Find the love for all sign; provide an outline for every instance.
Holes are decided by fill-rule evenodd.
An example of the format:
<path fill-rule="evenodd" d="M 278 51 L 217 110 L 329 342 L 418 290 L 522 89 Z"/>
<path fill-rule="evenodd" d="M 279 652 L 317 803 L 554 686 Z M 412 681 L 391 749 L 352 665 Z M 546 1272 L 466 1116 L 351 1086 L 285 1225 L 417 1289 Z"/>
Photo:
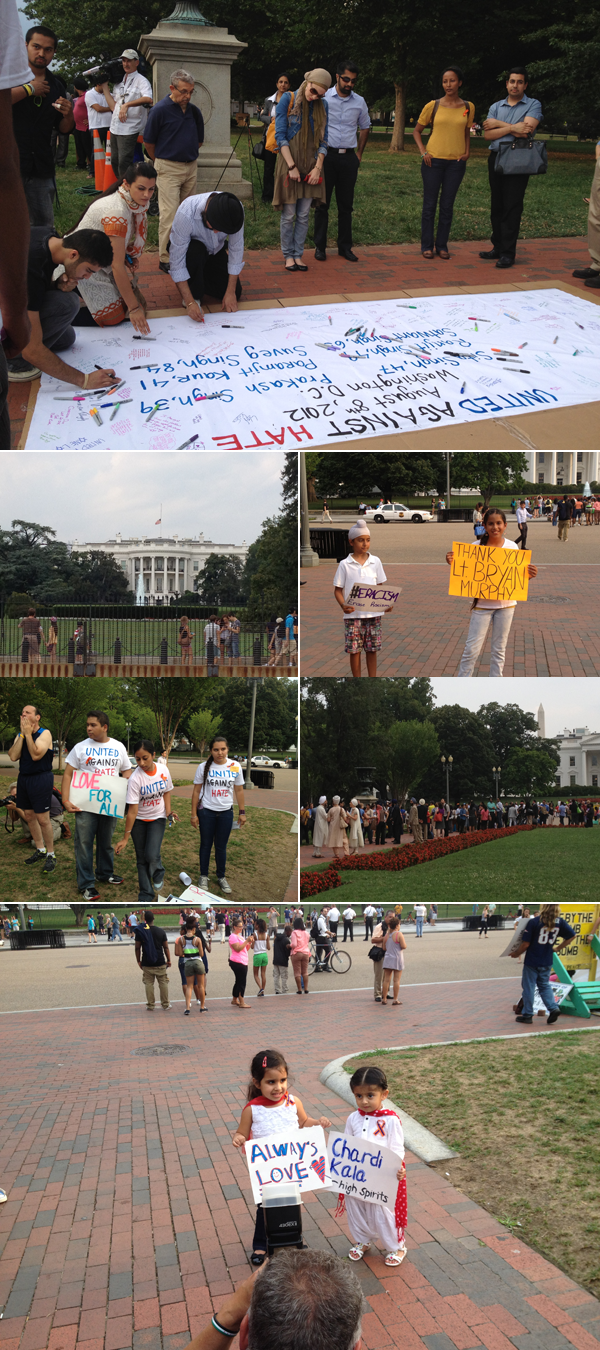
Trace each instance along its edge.
<path fill-rule="evenodd" d="M 453 542 L 452 547 L 453 556 L 450 571 L 449 595 L 503 601 L 526 601 L 528 597 L 528 567 L 531 562 L 531 551 L 511 549 L 459 542 Z"/>
<path fill-rule="evenodd" d="M 329 1135 L 327 1148 L 329 1172 L 332 1186 L 347 1196 L 383 1206 L 394 1214 L 398 1187 L 398 1171 L 401 1165 L 400 1157 L 390 1149 L 374 1142 L 332 1131 Z"/>
<path fill-rule="evenodd" d="M 86 770 L 75 770 L 72 776 L 69 796 L 71 803 L 87 813 L 123 818 L 125 814 L 127 786 L 127 780 L 117 775 Z"/>
<path fill-rule="evenodd" d="M 401 593 L 401 588 L 392 588 L 384 584 L 372 586 L 356 583 L 352 588 L 345 603 L 353 606 L 355 612 L 379 610 L 383 613 L 386 610 L 394 607 Z"/>
<path fill-rule="evenodd" d="M 254 1198 L 257 1204 L 261 1203 L 263 1192 L 266 1188 L 287 1183 L 296 1183 L 303 1192 L 329 1187 L 327 1171 L 327 1152 L 324 1132 L 322 1126 L 315 1126 L 288 1134 L 284 1134 L 248 1141 L 245 1145 L 245 1149 Z"/>

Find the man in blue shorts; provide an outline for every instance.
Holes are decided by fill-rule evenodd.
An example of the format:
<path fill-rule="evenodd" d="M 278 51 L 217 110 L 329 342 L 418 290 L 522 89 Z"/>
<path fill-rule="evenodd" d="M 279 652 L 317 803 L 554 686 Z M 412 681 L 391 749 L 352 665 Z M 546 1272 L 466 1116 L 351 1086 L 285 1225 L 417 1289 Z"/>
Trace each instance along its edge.
<path fill-rule="evenodd" d="M 554 950 L 558 954 L 567 948 L 575 935 L 575 930 L 560 916 L 560 904 L 548 904 L 542 907 L 539 915 L 529 920 L 522 934 L 520 945 L 510 954 L 514 959 L 525 953 L 522 977 L 522 994 L 523 1006 L 522 1013 L 516 1016 L 516 1022 L 530 1024 L 533 1020 L 533 1004 L 536 987 L 549 1013 L 547 1024 L 552 1025 L 559 1017 L 560 1009 L 556 1003 L 550 980 Z M 556 946 L 560 939 L 562 945 Z"/>
<path fill-rule="evenodd" d="M 25 865 L 31 865 L 44 858 L 43 873 L 52 872 L 56 866 L 53 831 L 50 819 L 50 809 L 54 780 L 52 768 L 53 754 L 52 732 L 40 726 L 41 714 L 34 705 L 26 705 L 23 709 L 20 720 L 20 731 L 8 752 L 11 761 L 20 763 L 17 784 L 16 806 L 22 809 L 36 849 L 25 861 Z"/>

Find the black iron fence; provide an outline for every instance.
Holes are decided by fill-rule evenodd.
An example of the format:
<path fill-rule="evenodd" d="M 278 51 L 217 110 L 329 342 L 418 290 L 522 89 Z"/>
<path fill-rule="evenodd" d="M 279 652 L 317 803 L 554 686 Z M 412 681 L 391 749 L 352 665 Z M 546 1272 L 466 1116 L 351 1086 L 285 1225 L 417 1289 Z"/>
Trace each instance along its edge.
<path fill-rule="evenodd" d="M 217 674 L 219 666 L 287 666 L 296 664 L 296 645 L 294 641 L 273 639 L 271 623 L 247 619 L 243 614 L 210 621 L 213 611 L 204 606 L 201 613 L 191 609 L 111 603 L 105 606 L 74 601 L 70 604 L 40 606 L 35 618 L 13 615 L 0 608 L 0 659 L 27 664 L 69 663 L 82 672 L 95 662 L 115 665 L 182 666 L 206 665 Z M 289 606 L 282 605 L 277 612 L 284 617 L 289 611 Z"/>

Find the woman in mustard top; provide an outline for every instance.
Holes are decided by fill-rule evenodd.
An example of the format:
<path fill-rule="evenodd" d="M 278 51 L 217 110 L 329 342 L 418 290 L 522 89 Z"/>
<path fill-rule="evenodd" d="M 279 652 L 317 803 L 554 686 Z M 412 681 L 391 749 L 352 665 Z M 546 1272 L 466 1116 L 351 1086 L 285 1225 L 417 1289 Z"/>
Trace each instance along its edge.
<path fill-rule="evenodd" d="M 461 98 L 459 92 L 463 79 L 461 70 L 456 65 L 445 69 L 442 76 L 443 98 L 425 104 L 414 129 L 414 138 L 422 157 L 421 169 L 424 192 L 421 232 L 421 248 L 423 257 L 433 259 L 435 254 L 446 261 L 449 257 L 448 242 L 452 222 L 454 201 L 463 178 L 470 152 L 470 129 L 474 119 L 474 105 Z M 434 253 L 434 222 L 440 188 L 441 197 Z M 426 148 L 421 137 L 422 128 L 431 124 L 432 128 Z"/>

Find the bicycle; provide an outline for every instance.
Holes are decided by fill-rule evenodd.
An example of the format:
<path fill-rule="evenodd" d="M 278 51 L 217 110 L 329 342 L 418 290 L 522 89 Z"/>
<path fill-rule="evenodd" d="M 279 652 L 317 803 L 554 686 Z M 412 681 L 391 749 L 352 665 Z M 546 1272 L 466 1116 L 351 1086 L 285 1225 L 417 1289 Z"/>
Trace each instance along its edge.
<path fill-rule="evenodd" d="M 352 965 L 352 959 L 347 951 L 342 952 L 337 949 L 333 940 L 331 940 L 330 951 L 329 957 L 326 963 L 321 962 L 317 963 L 317 945 L 313 938 L 310 942 L 309 974 L 313 974 L 317 971 L 329 970 L 333 973 L 343 974 L 348 972 Z"/>

